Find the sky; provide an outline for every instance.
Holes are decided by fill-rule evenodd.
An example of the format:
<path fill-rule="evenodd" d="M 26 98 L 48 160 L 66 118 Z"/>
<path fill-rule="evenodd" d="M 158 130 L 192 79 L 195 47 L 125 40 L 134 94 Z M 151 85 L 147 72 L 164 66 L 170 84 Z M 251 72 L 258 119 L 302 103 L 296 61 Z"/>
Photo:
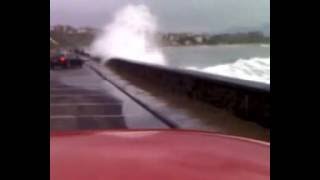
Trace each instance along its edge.
<path fill-rule="evenodd" d="M 88 26 L 98 28 L 110 22 L 113 18 L 113 14 L 120 8 L 128 4 L 144 4 L 150 8 L 150 10 L 157 20 L 159 31 L 170 32 L 222 32 L 231 28 L 244 27 L 258 27 L 270 23 L 270 0 L 50 0 L 50 20 L 51 25 L 62 24 L 66 25 L 67 24 L 77 27 Z"/>

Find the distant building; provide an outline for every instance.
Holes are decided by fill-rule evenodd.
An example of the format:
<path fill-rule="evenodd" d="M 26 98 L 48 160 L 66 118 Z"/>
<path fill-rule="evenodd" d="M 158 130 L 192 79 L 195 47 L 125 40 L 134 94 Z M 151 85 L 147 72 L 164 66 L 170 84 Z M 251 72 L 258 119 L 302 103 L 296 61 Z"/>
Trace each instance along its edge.
<path fill-rule="evenodd" d="M 77 32 L 80 33 L 88 33 L 93 34 L 97 32 L 97 30 L 92 28 L 86 27 L 82 27 L 78 29 Z"/>
<path fill-rule="evenodd" d="M 59 43 L 54 40 L 54 39 L 50 37 L 50 43 L 55 44 L 53 45 L 58 45 Z"/>
<path fill-rule="evenodd" d="M 203 43 L 203 37 L 201 36 L 196 36 L 195 39 L 196 43 L 200 44 Z"/>
<path fill-rule="evenodd" d="M 168 40 L 171 41 L 177 40 L 176 39 L 175 35 L 169 35 L 169 36 Z"/>
<path fill-rule="evenodd" d="M 190 40 L 186 40 L 185 42 L 184 40 L 184 45 L 191 45 L 191 41 Z"/>
<path fill-rule="evenodd" d="M 88 30 L 84 28 L 80 28 L 80 30 L 79 28 L 77 32 L 80 33 L 86 33 L 87 31 Z"/>

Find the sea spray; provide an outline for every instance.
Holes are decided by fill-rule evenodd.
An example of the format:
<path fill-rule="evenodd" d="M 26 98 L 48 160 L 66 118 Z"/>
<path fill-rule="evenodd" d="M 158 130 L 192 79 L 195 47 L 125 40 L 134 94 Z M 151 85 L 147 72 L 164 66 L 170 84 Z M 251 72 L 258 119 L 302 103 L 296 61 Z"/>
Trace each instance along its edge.
<path fill-rule="evenodd" d="M 104 27 L 101 34 L 97 37 L 93 43 L 90 48 L 91 53 L 96 56 L 100 57 L 105 61 L 111 58 L 122 58 L 130 60 L 138 61 L 146 63 L 165 65 L 165 58 L 161 50 L 157 45 L 155 38 L 157 30 L 157 26 L 156 19 L 151 13 L 148 7 L 144 5 L 127 5 L 116 13 L 112 22 Z"/>
<path fill-rule="evenodd" d="M 214 74 L 231 77 L 241 79 L 260 82 L 268 84 L 270 84 L 270 57 L 265 58 L 257 57 L 252 57 L 254 58 L 246 59 L 239 59 L 235 62 L 234 63 L 212 66 L 204 68 L 199 68 L 191 66 L 184 69 L 186 69 L 203 72 L 206 73 Z"/>

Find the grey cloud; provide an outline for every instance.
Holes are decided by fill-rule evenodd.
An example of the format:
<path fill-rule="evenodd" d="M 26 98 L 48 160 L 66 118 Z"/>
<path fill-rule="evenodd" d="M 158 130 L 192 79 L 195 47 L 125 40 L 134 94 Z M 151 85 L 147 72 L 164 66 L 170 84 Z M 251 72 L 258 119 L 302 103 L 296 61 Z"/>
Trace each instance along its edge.
<path fill-rule="evenodd" d="M 51 24 L 68 24 L 76 26 L 90 26 L 99 27 L 111 20 L 113 13 L 119 8 L 129 3 L 141 3 L 146 4 L 157 18 L 161 31 L 194 31 L 217 32 L 222 31 L 231 27 L 256 27 L 264 24 L 270 22 L 270 4 L 269 0 L 130 0 L 50 0 L 51 10 L 50 14 L 51 20 Z"/>

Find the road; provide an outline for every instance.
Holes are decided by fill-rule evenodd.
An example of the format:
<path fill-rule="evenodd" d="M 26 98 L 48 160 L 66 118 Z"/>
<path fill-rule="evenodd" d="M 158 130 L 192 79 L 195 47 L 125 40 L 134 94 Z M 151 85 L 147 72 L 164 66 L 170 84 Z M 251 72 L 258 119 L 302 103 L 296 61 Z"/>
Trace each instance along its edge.
<path fill-rule="evenodd" d="M 111 84 L 102 78 L 85 65 L 82 69 L 59 69 L 50 71 L 50 127 L 51 131 L 83 130 L 111 129 L 166 129 L 169 127 L 147 111 L 127 96 L 121 92 Z"/>

